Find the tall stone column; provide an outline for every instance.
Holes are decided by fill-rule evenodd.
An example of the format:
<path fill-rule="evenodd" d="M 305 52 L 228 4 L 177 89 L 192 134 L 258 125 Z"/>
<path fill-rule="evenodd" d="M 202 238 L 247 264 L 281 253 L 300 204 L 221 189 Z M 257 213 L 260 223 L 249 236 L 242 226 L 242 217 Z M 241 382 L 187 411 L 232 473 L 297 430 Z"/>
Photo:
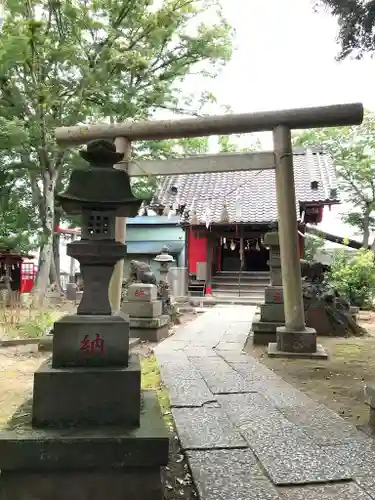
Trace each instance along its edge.
<path fill-rule="evenodd" d="M 93 141 L 81 155 L 90 164 L 91 170 L 73 170 L 67 191 L 59 196 L 63 209 L 69 214 L 82 215 L 82 239 L 69 244 L 68 254 L 80 261 L 84 282 L 84 293 L 76 314 L 63 317 L 54 324 L 52 359 L 44 362 L 34 375 L 33 397 L 12 418 L 0 434 L 0 500 L 51 500 L 55 498 L 62 500 L 84 499 L 99 500 L 152 500 L 162 500 L 160 467 L 168 463 L 169 440 L 155 392 L 141 392 L 141 370 L 138 356 L 129 354 L 129 317 L 112 314 L 108 291 L 108 286 L 115 264 L 126 254 L 126 245 L 115 240 L 115 217 L 133 217 L 138 211 L 141 201 L 136 199 L 131 192 L 129 178 L 126 172 L 113 169 L 112 165 L 121 160 L 122 155 L 115 152 L 113 143 L 105 141 Z"/>
<path fill-rule="evenodd" d="M 109 286 L 109 292 L 111 307 L 114 312 L 118 312 L 120 310 L 123 275 L 123 268 L 124 262 L 122 258 L 116 264 Z M 119 137 L 115 139 L 116 152 L 123 155 L 122 158 L 121 163 L 114 165 L 114 168 L 120 169 L 127 172 L 129 162 L 131 154 L 131 143 L 126 137 Z M 116 241 L 125 244 L 126 236 L 126 217 L 116 217 L 115 234 Z"/>
<path fill-rule="evenodd" d="M 295 191 L 293 164 L 293 155 L 290 128 L 280 125 L 274 129 L 273 134 L 275 161 L 275 172 L 278 214 L 278 228 L 280 247 L 281 267 L 284 301 L 285 327 L 277 327 L 277 343 L 270 343 L 268 353 L 272 356 L 296 355 L 327 357 L 321 346 L 317 349 L 316 332 L 313 328 L 306 328 L 305 324 L 300 261 L 298 241 L 297 207 Z"/>

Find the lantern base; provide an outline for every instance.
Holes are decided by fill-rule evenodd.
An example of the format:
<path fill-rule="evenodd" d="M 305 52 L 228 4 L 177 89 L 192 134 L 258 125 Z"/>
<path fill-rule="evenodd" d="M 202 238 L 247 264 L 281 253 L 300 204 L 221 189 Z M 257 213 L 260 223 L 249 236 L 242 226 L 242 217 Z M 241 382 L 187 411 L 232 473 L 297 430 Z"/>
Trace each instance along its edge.
<path fill-rule="evenodd" d="M 61 427 L 65 426 L 90 427 L 101 425 L 121 425 L 130 428 L 139 426 L 141 403 L 141 370 L 138 356 L 132 355 L 129 360 L 129 367 L 91 368 L 52 368 L 47 360 L 34 374 L 34 384 L 32 422 L 35 427 Z"/>
<path fill-rule="evenodd" d="M 146 391 L 143 395 L 143 405 L 139 427 L 130 431 L 120 426 L 97 427 L 92 429 L 68 428 L 40 429 L 31 427 L 31 401 L 24 404 L 0 433 L 0 467 L 1 471 L 0 492 L 0 500 L 24 500 L 31 498 L 38 500 L 50 500 L 54 498 L 61 500 L 103 500 L 162 500 L 160 468 L 168 463 L 169 438 L 161 413 L 156 394 L 152 391 Z M 124 393 L 124 405 L 128 396 Z"/>

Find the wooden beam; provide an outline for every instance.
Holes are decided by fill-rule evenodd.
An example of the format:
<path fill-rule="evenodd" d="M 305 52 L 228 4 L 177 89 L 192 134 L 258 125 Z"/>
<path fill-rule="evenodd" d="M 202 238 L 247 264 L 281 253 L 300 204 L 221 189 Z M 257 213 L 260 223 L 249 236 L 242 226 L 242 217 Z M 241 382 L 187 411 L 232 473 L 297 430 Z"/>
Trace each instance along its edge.
<path fill-rule="evenodd" d="M 158 140 L 208 136 L 213 135 L 250 133 L 273 130 L 277 126 L 282 125 L 292 129 L 302 129 L 338 126 L 358 125 L 362 123 L 363 117 L 363 105 L 359 103 L 338 105 L 251 113 L 218 115 L 195 118 L 154 121 L 128 122 L 112 124 L 81 125 L 69 127 L 60 127 L 55 130 L 56 141 L 62 145 L 83 144 L 95 139 L 113 139 L 117 137 L 127 137 L 130 141 L 143 140 Z"/>
<path fill-rule="evenodd" d="M 257 152 L 255 153 L 228 153 L 213 155 L 204 155 L 162 160 L 143 160 L 130 162 L 128 172 L 131 177 L 143 176 L 195 174 L 199 173 L 238 171 L 251 170 L 275 169 L 274 152 Z"/>

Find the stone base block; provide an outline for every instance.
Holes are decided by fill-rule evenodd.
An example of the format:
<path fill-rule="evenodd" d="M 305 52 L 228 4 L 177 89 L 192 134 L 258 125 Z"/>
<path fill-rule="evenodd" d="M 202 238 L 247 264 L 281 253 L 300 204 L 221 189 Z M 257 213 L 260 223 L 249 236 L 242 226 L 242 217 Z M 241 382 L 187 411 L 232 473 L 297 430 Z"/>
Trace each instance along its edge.
<path fill-rule="evenodd" d="M 32 421 L 34 426 L 45 426 L 56 427 L 69 426 L 126 425 L 130 428 L 139 425 L 141 378 L 141 370 L 138 356 L 132 355 L 129 359 L 129 365 L 125 368 L 68 368 L 58 369 L 52 368 L 49 361 L 44 362 L 34 375 L 33 410 L 33 416 Z"/>
<path fill-rule="evenodd" d="M 132 329 L 132 335 L 136 336 L 142 341 L 157 342 L 164 339 L 169 336 L 169 325 L 165 325 L 159 328 L 136 328 Z"/>
<path fill-rule="evenodd" d="M 305 328 L 299 331 L 293 330 L 289 330 L 287 327 L 283 326 L 277 328 L 276 333 L 277 350 L 279 351 L 297 353 L 315 353 L 317 350 L 316 335 L 316 331 L 311 328 Z"/>
<path fill-rule="evenodd" d="M 53 349 L 52 364 L 53 368 L 69 367 L 127 366 L 129 350 L 129 324 L 124 317 L 114 315 L 71 315 L 62 318 L 54 323 L 53 334 Z"/>
<path fill-rule="evenodd" d="M 252 342 L 255 345 L 267 345 L 271 342 L 275 342 L 276 340 L 276 332 L 264 332 L 260 331 L 256 332 L 254 331 L 251 336 Z"/>
<path fill-rule="evenodd" d="M 279 326 L 283 326 L 285 324 L 282 322 L 262 321 L 259 313 L 255 313 L 251 329 L 252 329 L 252 333 L 251 337 L 254 345 L 268 345 L 269 342 L 276 342 L 276 330 Z"/>
<path fill-rule="evenodd" d="M 133 317 L 130 318 L 130 327 L 132 330 L 136 328 L 137 329 L 156 329 L 164 326 L 169 323 L 169 315 L 163 315 L 156 318 Z"/>
<path fill-rule="evenodd" d="M 160 472 L 160 467 L 152 467 L 141 470 L 135 470 L 127 472 L 121 471 L 100 471 L 60 472 L 46 473 L 42 472 L 32 473 L 26 471 L 2 472 L 0 484 L 0 500 L 79 500 L 162 500 L 163 496 Z"/>
<path fill-rule="evenodd" d="M 278 286 L 270 285 L 272 286 L 267 286 L 265 289 L 265 303 L 284 303 L 283 288 L 282 286 Z"/>
<path fill-rule="evenodd" d="M 269 322 L 279 322 L 285 325 L 284 304 L 282 303 L 265 303 L 260 306 L 260 315 L 261 321 Z"/>
<path fill-rule="evenodd" d="M 375 384 L 371 383 L 373 384 L 366 384 L 364 390 L 364 392 L 366 400 L 366 405 L 367 403 L 370 407 L 375 409 Z"/>
<path fill-rule="evenodd" d="M 270 343 L 268 347 L 268 356 L 271 357 L 285 358 L 318 359 L 328 359 L 328 355 L 321 344 L 317 344 L 316 348 L 316 352 L 287 352 L 278 350 L 277 343 Z"/>
<path fill-rule="evenodd" d="M 162 314 L 162 301 L 158 300 L 151 302 L 137 302 L 127 301 L 122 303 L 121 308 L 122 312 L 129 314 L 129 316 L 140 318 L 148 318 L 150 319 L 160 317 Z"/>
<path fill-rule="evenodd" d="M 54 428 L 32 428 L 31 423 L 31 401 L 25 402 L 0 432 L 0 455 L 1 485 L 4 477 L 12 477 L 10 473 L 19 475 L 20 481 L 24 473 L 62 474 L 61 478 L 70 473 L 91 472 L 97 474 L 116 471 L 126 473 L 135 471 L 148 473 L 149 469 L 163 466 L 168 463 L 169 436 L 163 420 L 157 397 L 155 391 L 146 391 L 142 394 L 143 402 L 139 427 L 130 430 L 125 426 L 102 426 L 82 429 L 71 427 L 62 429 Z M 35 496 L 28 490 L 28 496 L 7 496 L 12 500 L 25 500 L 29 498 L 44 500 L 48 498 Z M 91 499 L 96 497 L 70 495 L 70 499 Z M 69 497 L 58 497 L 58 490 L 47 500 L 58 499 L 64 499 Z M 110 499 L 110 489 L 102 498 Z M 123 396 L 125 404 L 129 402 L 125 393 Z M 140 490 L 138 498 L 142 499 Z"/>

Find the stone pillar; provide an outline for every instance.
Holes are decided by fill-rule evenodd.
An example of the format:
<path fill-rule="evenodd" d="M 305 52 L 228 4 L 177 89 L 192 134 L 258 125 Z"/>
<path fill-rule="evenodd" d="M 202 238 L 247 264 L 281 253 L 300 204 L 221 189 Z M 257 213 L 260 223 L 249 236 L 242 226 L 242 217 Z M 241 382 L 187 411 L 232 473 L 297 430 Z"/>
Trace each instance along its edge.
<path fill-rule="evenodd" d="M 169 315 L 162 315 L 162 300 L 158 300 L 157 295 L 157 286 L 150 284 L 135 283 L 129 286 L 127 296 L 127 300 L 122 303 L 121 307 L 121 311 L 130 316 L 130 326 L 131 336 L 139 338 L 143 341 L 147 341 L 156 342 L 168 336 L 169 332 Z"/>
<path fill-rule="evenodd" d="M 124 261 L 122 259 L 117 262 L 113 273 L 111 279 L 109 287 L 109 292 L 111 307 L 114 312 L 119 311 L 121 303 L 121 297 L 123 277 L 123 267 Z M 131 143 L 126 137 L 119 137 L 115 139 L 116 152 L 123 154 L 123 157 L 121 163 L 113 165 L 115 168 L 127 171 L 129 161 L 131 154 Z M 116 241 L 125 244 L 126 236 L 126 217 L 116 217 L 116 224 L 115 229 Z"/>
<path fill-rule="evenodd" d="M 306 328 L 305 324 L 300 261 L 298 241 L 298 231 L 293 164 L 293 155 L 290 128 L 280 125 L 274 129 L 273 134 L 275 158 L 275 172 L 278 214 L 278 227 L 280 246 L 281 268 L 284 302 L 285 327 L 277 327 L 277 343 L 270 343 L 268 353 L 273 356 L 295 355 L 308 356 L 314 355 L 323 356 L 322 347 L 317 352 L 316 331 L 310 328 Z"/>
<path fill-rule="evenodd" d="M 373 383 L 365 386 L 364 390 L 366 399 L 366 402 L 369 407 L 369 429 L 373 436 L 375 433 L 375 383 Z"/>
<path fill-rule="evenodd" d="M 113 150 L 112 142 L 94 140 L 81 155 L 93 166 L 90 170 L 73 170 L 67 192 L 58 196 L 64 210 L 70 214 L 83 214 L 81 240 L 70 244 L 68 248 L 69 255 L 79 260 L 84 279 L 84 292 L 77 314 L 64 317 L 54 323 L 52 359 L 44 362 L 34 375 L 33 399 L 25 403 L 13 416 L 0 433 L 0 500 L 50 500 L 54 498 L 61 500 L 83 499 L 98 500 L 133 500 L 162 500 L 160 467 L 168 463 L 169 438 L 162 417 L 156 394 L 151 391 L 141 392 L 141 370 L 138 355 L 129 355 L 129 319 L 112 313 L 108 295 L 108 285 L 115 263 L 124 257 L 126 246 L 114 239 L 116 215 L 133 216 L 138 210 L 140 202 L 131 194 L 129 178 L 125 172 L 113 169 L 112 165 L 120 159 Z"/>
<path fill-rule="evenodd" d="M 264 244 L 270 248 L 270 255 L 268 263 L 270 268 L 270 278 L 271 284 L 265 288 L 265 303 L 260 306 L 260 312 L 255 315 L 252 325 L 252 340 L 255 345 L 267 345 L 271 342 L 276 342 L 276 331 L 278 327 L 284 326 L 285 322 L 283 292 L 281 272 L 281 266 L 279 242 L 278 232 L 272 232 L 265 235 L 264 240 Z"/>

